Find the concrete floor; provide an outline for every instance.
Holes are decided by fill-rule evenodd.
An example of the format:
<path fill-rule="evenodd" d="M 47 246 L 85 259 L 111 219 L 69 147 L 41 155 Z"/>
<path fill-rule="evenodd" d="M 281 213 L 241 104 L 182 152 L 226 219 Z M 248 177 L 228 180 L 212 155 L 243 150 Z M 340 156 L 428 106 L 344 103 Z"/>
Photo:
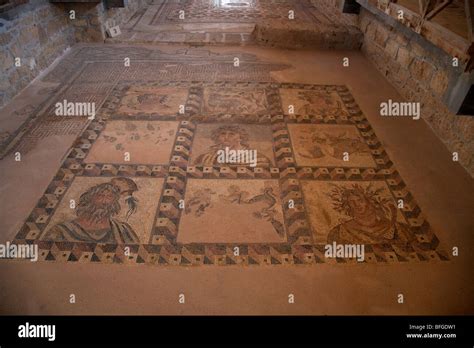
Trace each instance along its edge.
<path fill-rule="evenodd" d="M 440 250 L 451 251 L 453 247 L 459 247 L 459 257 L 451 256 L 449 261 L 434 260 L 413 262 L 339 263 L 332 262 L 279 265 L 197 265 L 113 264 L 86 262 L 44 261 L 0 261 L 0 312 L 6 314 L 328 314 L 474 314 L 474 306 L 472 274 L 473 258 L 469 248 L 473 243 L 474 182 L 431 131 L 425 121 L 379 117 L 380 103 L 389 99 L 402 100 L 395 90 L 358 51 L 297 51 L 252 47 L 220 47 L 188 49 L 184 46 L 123 46 L 85 45 L 77 47 L 59 63 L 58 68 L 24 92 L 37 97 L 13 100 L 14 107 L 27 106 L 43 110 L 39 123 L 32 123 L 32 128 L 52 121 L 47 117 L 49 104 L 69 93 L 84 93 L 84 98 L 93 98 L 104 107 L 98 116 L 111 123 L 107 110 L 116 86 L 125 81 L 143 85 L 145 77 L 137 77 L 139 72 L 117 76 L 117 70 L 123 54 L 136 54 L 131 63 L 159 64 L 163 56 L 190 69 L 187 73 L 177 76 L 168 70 L 170 80 L 194 80 L 191 61 L 202 65 L 217 64 L 238 55 L 248 71 L 226 75 L 227 79 L 237 81 L 261 81 L 267 78 L 261 71 L 266 65 L 269 79 L 277 83 L 298 83 L 316 85 L 345 85 L 353 96 L 440 242 Z M 60 123 L 58 132 L 41 136 L 28 133 L 11 150 L 0 162 L 1 242 L 13 240 L 52 180 L 87 121 L 82 118 L 80 124 Z M 12 134 L 21 124 L 4 108 L 0 120 L 10 125 Z M 14 162 L 13 155 L 16 149 L 26 149 L 21 162 Z M 343 57 L 350 58 L 350 67 L 342 67 Z M 69 304 L 69 294 L 76 294 L 76 304 Z M 295 295 L 295 304 L 288 304 L 289 293 Z M 93 62 L 79 68 L 76 60 Z M 186 296 L 185 305 L 178 302 L 180 293 Z M 406 299 L 402 305 L 396 302 L 400 293 Z M 208 79 L 223 80 L 220 73 Z M 34 146 L 26 146 L 34 140 Z"/>

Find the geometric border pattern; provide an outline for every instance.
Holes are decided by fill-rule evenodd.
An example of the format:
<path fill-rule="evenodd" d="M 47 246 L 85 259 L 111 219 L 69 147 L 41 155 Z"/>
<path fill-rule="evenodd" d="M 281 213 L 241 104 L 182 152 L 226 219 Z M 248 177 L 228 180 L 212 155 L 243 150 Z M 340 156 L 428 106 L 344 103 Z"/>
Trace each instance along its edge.
<path fill-rule="evenodd" d="M 438 249 L 439 241 L 424 218 L 418 206 L 347 87 L 335 85 L 326 86 L 291 83 L 211 82 L 167 81 L 148 84 L 152 86 L 183 86 L 190 89 L 184 115 L 167 116 L 151 115 L 139 117 L 122 115 L 115 113 L 121 98 L 130 86 L 124 83 L 118 85 L 108 98 L 98 116 L 77 139 L 56 175 L 16 236 L 15 243 L 39 244 L 40 260 L 57 260 L 83 262 L 139 263 L 166 265 L 257 265 L 334 263 L 350 263 L 358 261 L 346 259 L 328 259 L 324 257 L 324 244 L 314 244 L 301 188 L 301 180 L 328 181 L 385 181 L 395 199 L 404 199 L 403 215 L 417 238 L 416 246 L 410 246 L 408 250 L 400 250 L 397 245 L 387 244 L 365 245 L 365 263 L 416 262 L 434 260 L 449 260 L 447 253 Z M 100 176 L 155 177 L 165 178 L 150 240 L 147 244 L 127 245 L 44 241 L 38 240 L 54 213 L 56 208 L 75 178 L 82 176 L 96 177 Z M 212 179 L 278 179 L 288 239 L 286 243 L 241 244 L 207 243 L 179 244 L 176 240 L 181 214 L 178 202 L 185 197 L 187 178 Z M 269 106 L 268 114 L 245 120 L 246 123 L 264 123 L 272 127 L 276 166 L 271 168 L 264 168 L 216 166 L 211 167 L 191 166 L 189 160 L 197 122 L 226 122 L 218 115 L 211 116 L 202 114 L 202 90 L 207 86 L 241 88 L 264 88 Z M 176 135 L 169 165 L 121 165 L 106 163 L 85 163 L 84 159 L 110 119 L 141 119 L 178 120 L 180 124 Z M 340 124 L 354 124 L 371 151 L 376 168 L 302 167 L 296 165 L 288 130 L 287 123 Z M 279 88 L 322 89 L 328 92 L 337 92 L 350 116 L 283 115 L 279 92 Z M 228 121 L 234 123 L 244 122 L 238 115 L 232 115 Z M 294 208 L 289 208 L 287 203 L 291 199 L 295 204 Z M 234 255 L 234 247 L 239 247 L 239 256 Z"/>

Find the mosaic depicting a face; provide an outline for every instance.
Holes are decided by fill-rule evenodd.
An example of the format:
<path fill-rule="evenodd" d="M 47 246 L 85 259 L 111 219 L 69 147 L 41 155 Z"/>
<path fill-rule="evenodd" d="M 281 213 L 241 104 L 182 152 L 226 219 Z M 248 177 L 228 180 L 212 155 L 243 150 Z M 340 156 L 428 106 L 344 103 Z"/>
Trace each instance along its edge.
<path fill-rule="evenodd" d="M 97 206 L 106 206 L 112 203 L 117 200 L 117 196 L 111 189 L 107 188 L 105 189 L 94 196 L 92 198 L 92 202 Z"/>
<path fill-rule="evenodd" d="M 370 187 L 365 190 L 360 186 L 357 185 L 352 188 L 334 188 L 333 195 L 333 203 L 339 206 L 339 209 L 349 216 L 358 220 L 367 218 L 367 217 L 376 215 L 377 209 L 383 210 L 382 203 L 377 200 L 377 197 L 380 197 L 381 192 L 372 190 Z M 338 199 L 334 194 L 338 189 L 341 194 Z"/>
<path fill-rule="evenodd" d="M 76 211 L 76 215 L 81 218 L 97 220 L 107 217 L 111 217 L 119 213 L 121 207 L 119 201 L 120 197 L 120 193 L 117 187 L 108 183 L 104 183 L 92 187 L 82 194 Z"/>
<path fill-rule="evenodd" d="M 243 145 L 247 145 L 246 144 L 248 140 L 248 135 L 244 130 L 237 126 L 223 126 L 214 131 L 212 135 L 212 138 L 215 144 L 224 147 L 228 147 L 232 149 L 238 148 Z"/>
<path fill-rule="evenodd" d="M 230 130 L 224 130 L 219 133 L 218 138 L 219 144 L 230 147 L 235 147 L 239 145 L 241 140 L 240 135 L 238 132 L 228 131 Z"/>
<path fill-rule="evenodd" d="M 372 211 L 371 206 L 365 197 L 361 195 L 359 195 L 353 194 L 348 197 L 348 203 L 351 209 L 352 214 L 357 216 L 358 215 L 363 215 L 370 211 L 371 209 Z"/>

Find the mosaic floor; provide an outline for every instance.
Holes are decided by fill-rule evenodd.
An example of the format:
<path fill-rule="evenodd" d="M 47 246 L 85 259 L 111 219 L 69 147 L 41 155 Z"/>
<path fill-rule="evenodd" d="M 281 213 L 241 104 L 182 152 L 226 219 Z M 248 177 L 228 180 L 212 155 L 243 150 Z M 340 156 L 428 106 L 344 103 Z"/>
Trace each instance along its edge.
<path fill-rule="evenodd" d="M 322 9 L 317 2 L 306 0 L 198 0 L 154 0 L 151 5 L 135 14 L 128 23 L 123 26 L 119 36 L 107 40 L 111 42 L 132 43 L 156 43 L 160 42 L 198 44 L 248 45 L 256 42 L 255 31 L 256 25 L 283 25 L 296 30 L 301 30 L 301 26 L 309 25 L 323 37 L 320 41 L 333 42 L 334 47 L 352 49 L 354 44 L 348 41 L 360 41 L 359 32 L 354 23 L 345 23 L 339 16 L 331 14 L 327 7 Z M 347 38 L 341 39 L 341 34 Z"/>
<path fill-rule="evenodd" d="M 317 17 L 310 12 L 305 10 L 313 8 L 310 2 L 305 0 L 297 2 L 288 0 L 186 0 L 184 1 L 154 1 L 159 7 L 154 16 L 151 24 L 156 25 L 179 22 L 185 18 L 186 22 L 196 23 L 218 23 L 247 22 L 254 23 L 261 20 L 283 20 L 287 19 L 290 11 L 294 11 L 295 17 L 305 21 L 318 21 Z"/>
<path fill-rule="evenodd" d="M 396 92 L 359 52 L 343 52 L 351 58 L 350 69 L 340 67 L 340 51 L 292 50 L 247 46 L 217 46 L 86 44 L 76 46 L 51 70 L 35 82 L 36 90 L 22 92 L 21 101 L 0 110 L 0 222 L 0 242 L 37 243 L 40 261 L 0 260 L 0 286 L 0 312 L 8 314 L 129 314 L 322 315 L 383 314 L 464 314 L 472 307 L 472 235 L 472 180 L 423 121 L 378 117 L 379 101 L 398 98 Z M 96 103 L 96 120 L 88 120 L 86 116 L 55 116 L 55 103 L 63 100 Z M 324 246 L 331 243 L 365 244 L 365 260 L 325 257 Z M 253 154 L 247 163 L 220 160 L 223 147 Z M 178 303 L 178 294 L 186 294 L 186 305 Z M 73 306 L 68 300 L 73 292 L 78 300 Z M 398 303 L 398 294 L 405 295 L 405 304 Z M 289 294 L 295 295 L 295 304 L 288 304 Z M 124 58 L 130 58 L 131 66 L 124 67 Z M 21 153 L 21 162 L 14 161 L 16 152 Z M 453 256 L 453 247 L 459 247 L 459 256 Z M 234 67 L 234 58 L 239 58 L 240 66 Z"/>
<path fill-rule="evenodd" d="M 77 138 L 54 178 L 16 236 L 16 243 L 38 243 L 41 252 L 40 259 L 48 261 L 134 263 L 165 265 L 264 265 L 334 263 L 356 263 L 355 259 L 326 259 L 323 248 L 329 243 L 366 245 L 366 263 L 413 262 L 448 259 L 447 254 L 437 248 L 440 242 L 430 227 L 369 123 L 346 86 L 282 83 L 273 80 L 269 72 L 287 69 L 285 65 L 260 60 L 249 54 L 240 56 L 246 64 L 237 72 L 232 70 L 233 54 L 213 54 L 205 50 L 178 50 L 170 54 L 144 49 L 128 52 L 110 47 L 79 49 L 44 79 L 63 82 L 51 102 L 80 96 L 87 101 L 94 98 L 101 107 L 96 119 L 89 122 L 83 117 L 84 129 L 76 128 Z M 254 164 L 219 161 L 219 154 L 222 149 L 256 151 Z M 123 70 L 119 63 L 121 56 L 132 52 L 149 62 Z M 48 136 L 35 131 L 36 125 L 14 145 L 20 149 L 37 137 Z M 52 105 L 42 105 L 40 125 L 51 120 Z M 71 130 L 66 117 L 58 127 L 63 133 Z M 65 72 L 74 77 L 74 83 L 64 79 Z M 75 63 L 78 56 L 84 63 L 79 68 Z M 205 55 L 206 65 L 195 60 Z M 118 61 L 105 63 L 111 56 Z"/>

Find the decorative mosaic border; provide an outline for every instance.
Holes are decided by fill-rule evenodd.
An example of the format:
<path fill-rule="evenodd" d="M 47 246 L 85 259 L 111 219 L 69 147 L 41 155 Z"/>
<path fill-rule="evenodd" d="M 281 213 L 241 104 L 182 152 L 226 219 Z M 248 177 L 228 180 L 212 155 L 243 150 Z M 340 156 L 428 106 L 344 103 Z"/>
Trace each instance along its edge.
<path fill-rule="evenodd" d="M 371 150 L 377 167 L 373 168 L 345 167 L 297 167 L 293 153 L 287 123 L 337 123 L 337 116 L 333 120 L 319 119 L 311 114 L 309 118 L 288 120 L 276 107 L 275 103 L 280 103 L 279 94 L 267 94 L 267 98 L 271 98 L 275 115 L 268 124 L 272 129 L 276 167 L 262 168 L 218 166 L 206 167 L 188 165 L 196 126 L 194 120 L 181 120 L 175 140 L 169 165 L 121 165 L 105 163 L 85 163 L 84 159 L 103 130 L 108 119 L 124 119 L 113 115 L 121 96 L 114 94 L 104 106 L 109 114 L 100 112 L 100 118 L 92 122 L 76 141 L 55 177 L 17 235 L 15 243 L 39 244 L 41 260 L 58 260 L 84 262 L 139 263 L 170 265 L 233 265 L 237 264 L 250 265 L 334 263 L 353 263 L 358 261 L 345 259 L 328 259 L 324 257 L 324 245 L 314 244 L 301 188 L 301 180 L 328 181 L 382 181 L 386 183 L 394 199 L 404 199 L 402 214 L 417 237 L 417 245 L 401 251 L 397 244 L 366 245 L 366 263 L 415 262 L 434 260 L 449 260 L 448 254 L 438 249 L 439 241 L 422 215 L 420 209 L 376 137 L 375 133 L 345 86 L 323 86 L 296 84 L 217 82 L 213 83 L 161 82 L 152 85 L 186 86 L 190 89 L 208 86 L 251 87 L 260 86 L 275 92 L 280 88 L 301 88 L 310 89 L 323 88 L 327 91 L 337 91 L 350 115 L 347 119 L 341 119 L 341 123 L 354 125 Z M 38 239 L 48 224 L 60 201 L 75 178 L 80 176 L 99 177 L 107 176 L 156 177 L 165 179 L 152 233 L 148 244 L 134 245 L 115 245 L 86 243 L 42 241 Z M 213 179 L 278 179 L 288 242 L 284 243 L 242 244 L 209 243 L 177 244 L 176 239 L 181 213 L 178 204 L 184 197 L 188 178 Z M 291 199 L 295 202 L 295 208 L 290 209 L 286 203 Z M 122 85 L 114 90 L 121 94 L 127 86 Z M 170 120 L 159 116 L 150 118 L 156 120 Z M 235 246 L 239 247 L 239 256 L 234 255 Z M 188 113 L 183 116 L 192 119 L 193 113 Z M 130 249 L 130 255 L 125 255 L 125 247 Z M 129 115 L 126 119 L 137 120 Z M 236 120 L 232 123 L 243 123 Z"/>

